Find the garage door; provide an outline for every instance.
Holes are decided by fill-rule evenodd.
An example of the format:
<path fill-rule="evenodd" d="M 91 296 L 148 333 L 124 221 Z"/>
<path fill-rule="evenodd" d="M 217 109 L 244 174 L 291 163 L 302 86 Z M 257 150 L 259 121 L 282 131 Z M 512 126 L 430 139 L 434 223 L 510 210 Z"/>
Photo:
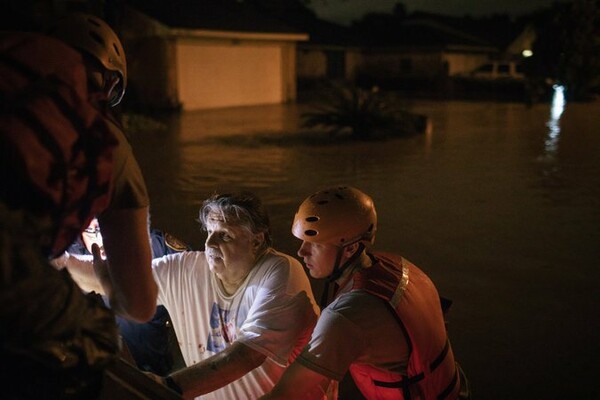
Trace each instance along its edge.
<path fill-rule="evenodd" d="M 217 45 L 180 42 L 177 46 L 177 59 L 178 89 L 180 100 L 185 110 L 278 103 L 283 102 L 282 77 L 282 54 L 281 47 L 274 45 L 257 46 L 245 45 Z"/>

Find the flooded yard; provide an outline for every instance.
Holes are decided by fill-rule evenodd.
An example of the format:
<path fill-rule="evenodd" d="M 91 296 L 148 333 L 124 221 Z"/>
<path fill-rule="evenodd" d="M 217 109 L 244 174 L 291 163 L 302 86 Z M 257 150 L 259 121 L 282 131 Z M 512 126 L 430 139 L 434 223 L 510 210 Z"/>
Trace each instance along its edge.
<path fill-rule="evenodd" d="M 432 124 L 429 133 L 414 137 L 377 142 L 353 142 L 333 144 L 267 144 L 239 139 L 255 134 L 290 135 L 297 130 L 303 105 L 265 106 L 190 112 L 167 121 L 169 131 L 137 133 L 132 141 L 150 189 L 153 226 L 175 234 L 196 248 L 202 248 L 204 237 L 195 220 L 201 201 L 215 191 L 250 190 L 261 196 L 270 210 L 276 248 L 294 255 L 299 244 L 289 230 L 298 203 L 317 189 L 334 184 L 350 184 L 372 195 L 380 218 L 375 249 L 397 252 L 418 265 L 432 277 L 442 295 L 453 300 L 449 328 L 455 354 L 469 376 L 477 399 L 600 399 L 600 390 L 594 382 L 600 370 L 594 356 L 600 353 L 599 285 L 600 271 L 600 115 L 597 104 L 569 104 L 557 115 L 547 103 L 529 107 L 514 103 L 420 102 L 408 104 L 412 111 L 430 116 Z"/>

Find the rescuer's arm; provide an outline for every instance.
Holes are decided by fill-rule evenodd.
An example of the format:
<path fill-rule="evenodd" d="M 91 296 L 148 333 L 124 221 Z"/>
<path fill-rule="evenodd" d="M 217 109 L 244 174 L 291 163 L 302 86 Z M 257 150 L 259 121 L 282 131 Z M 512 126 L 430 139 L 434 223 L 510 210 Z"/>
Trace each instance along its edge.
<path fill-rule="evenodd" d="M 157 287 L 152 275 L 151 264 L 152 259 L 148 229 L 148 207 L 127 209 L 109 210 L 98 217 L 102 233 L 104 248 L 108 262 L 108 277 L 110 281 L 111 293 L 109 293 L 112 308 L 118 313 L 130 319 L 142 322 L 149 320 L 154 314 L 156 310 Z"/>
<path fill-rule="evenodd" d="M 329 386 L 331 379 L 312 370 L 295 361 L 287 368 L 281 378 L 269 394 L 267 394 L 260 398 L 261 400 L 280 399 L 284 400 L 305 399 L 323 399 Z"/>

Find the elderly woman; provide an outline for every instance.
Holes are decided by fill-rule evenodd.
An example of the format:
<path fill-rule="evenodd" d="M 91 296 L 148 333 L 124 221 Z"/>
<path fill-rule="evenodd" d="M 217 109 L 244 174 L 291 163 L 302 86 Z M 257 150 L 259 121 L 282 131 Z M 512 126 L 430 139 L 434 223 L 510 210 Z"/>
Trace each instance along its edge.
<path fill-rule="evenodd" d="M 154 276 L 159 288 L 158 303 L 164 305 L 170 313 L 187 367 L 164 378 L 154 377 L 188 398 L 201 395 L 203 399 L 254 399 L 270 391 L 282 374 L 284 369 L 299 353 L 307 342 L 318 317 L 319 310 L 314 300 L 309 281 L 298 260 L 272 249 L 268 215 L 260 200 L 252 193 L 235 194 L 215 195 L 206 200 L 201 207 L 199 219 L 207 234 L 204 251 L 185 252 L 166 256 L 153 261 Z M 101 277 L 102 267 L 99 259 L 95 266 Z"/>

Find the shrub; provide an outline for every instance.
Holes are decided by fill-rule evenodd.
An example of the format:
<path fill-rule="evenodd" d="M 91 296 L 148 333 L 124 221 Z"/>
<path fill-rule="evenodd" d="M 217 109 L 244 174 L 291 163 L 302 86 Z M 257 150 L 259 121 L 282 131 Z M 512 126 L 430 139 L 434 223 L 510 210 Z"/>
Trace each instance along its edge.
<path fill-rule="evenodd" d="M 381 136 L 394 136 L 418 133 L 424 129 L 423 117 L 415 115 L 399 107 L 398 102 L 380 92 L 377 87 L 367 90 L 352 85 L 334 84 L 324 91 L 323 100 L 301 115 L 303 128 L 323 128 L 331 135 L 340 135 L 347 134 L 358 139 L 370 139 Z"/>

